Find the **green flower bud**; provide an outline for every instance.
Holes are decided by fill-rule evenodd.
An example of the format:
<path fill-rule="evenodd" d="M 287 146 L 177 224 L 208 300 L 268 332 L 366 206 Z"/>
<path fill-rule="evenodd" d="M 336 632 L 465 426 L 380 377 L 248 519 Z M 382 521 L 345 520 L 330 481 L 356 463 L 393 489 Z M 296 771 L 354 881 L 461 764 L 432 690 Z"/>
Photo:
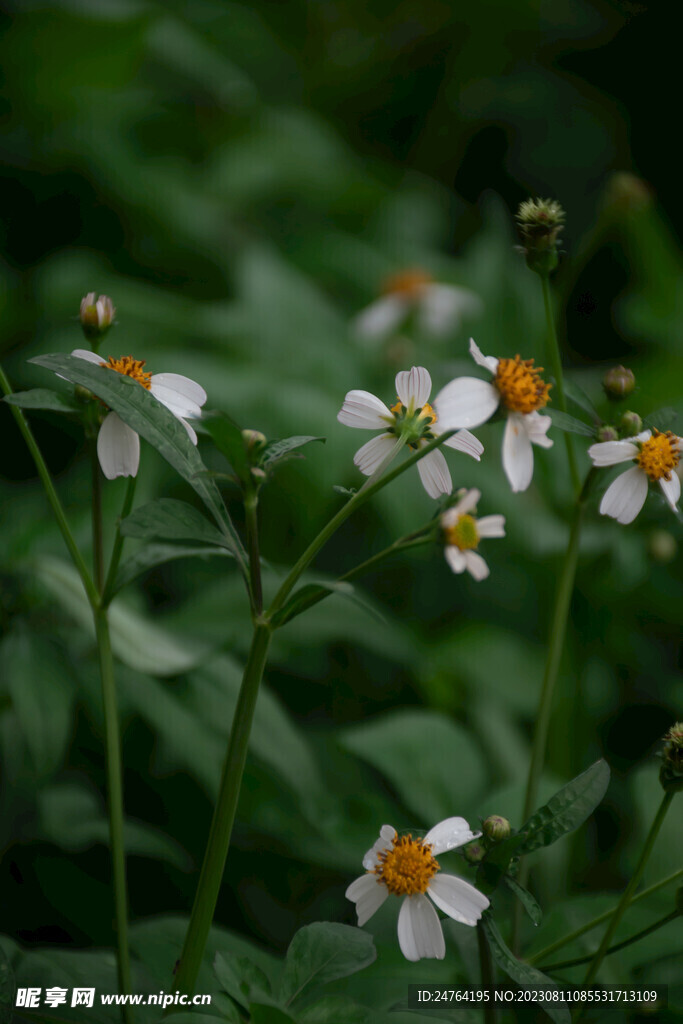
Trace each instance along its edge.
<path fill-rule="evenodd" d="M 631 370 L 619 365 L 608 370 L 603 379 L 603 388 L 608 398 L 612 400 L 618 401 L 626 397 L 632 393 L 635 387 L 635 376 Z"/>
<path fill-rule="evenodd" d="M 625 438 L 632 437 L 639 433 L 643 427 L 642 419 L 638 414 L 632 411 L 627 411 L 621 417 L 619 425 L 619 429 L 621 436 Z"/>
<path fill-rule="evenodd" d="M 596 438 L 598 442 L 604 442 L 615 441 L 619 439 L 619 433 L 615 427 L 608 424 L 604 424 L 596 430 Z"/>
<path fill-rule="evenodd" d="M 242 437 L 249 452 L 254 452 L 260 450 L 268 442 L 264 434 L 258 431 L 250 429 L 246 429 L 242 431 Z"/>
<path fill-rule="evenodd" d="M 677 553 L 678 547 L 677 541 L 673 535 L 667 531 L 658 529 L 651 532 L 648 542 L 648 550 L 650 555 L 653 560 L 662 564 L 666 564 L 672 561 L 675 557 Z"/>
<path fill-rule="evenodd" d="M 499 842 L 508 838 L 511 833 L 511 826 L 509 821 L 504 817 L 497 815 L 491 815 L 483 823 L 482 827 L 485 835 L 494 842 Z"/>
<path fill-rule="evenodd" d="M 478 841 L 474 841 L 465 846 L 463 851 L 465 859 L 472 864 L 476 864 L 482 861 L 486 854 L 487 850 L 483 843 Z"/>
<path fill-rule="evenodd" d="M 113 323 L 116 310 L 111 299 L 107 296 L 96 297 L 96 293 L 92 292 L 87 294 L 81 301 L 80 308 L 80 320 L 85 337 L 91 341 L 101 338 Z"/>
<path fill-rule="evenodd" d="M 679 722 L 672 726 L 664 738 L 664 744 L 661 754 L 660 783 L 667 792 L 677 792 L 683 789 L 683 722 Z"/>
<path fill-rule="evenodd" d="M 520 204 L 516 218 L 523 250 L 528 267 L 543 276 L 547 275 L 557 267 L 558 257 L 559 232 L 564 225 L 565 213 L 559 203 L 550 199 L 529 199 Z"/>

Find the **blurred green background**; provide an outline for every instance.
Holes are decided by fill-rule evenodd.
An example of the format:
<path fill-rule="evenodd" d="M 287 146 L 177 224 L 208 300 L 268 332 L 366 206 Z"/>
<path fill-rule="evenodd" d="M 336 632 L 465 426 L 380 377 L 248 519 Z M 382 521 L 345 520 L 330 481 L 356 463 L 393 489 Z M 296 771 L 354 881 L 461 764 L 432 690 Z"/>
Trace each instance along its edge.
<path fill-rule="evenodd" d="M 151 369 L 182 372 L 205 384 L 211 406 L 270 436 L 325 435 L 328 441 L 282 469 L 262 497 L 263 550 L 269 588 L 341 502 L 332 485 L 358 486 L 351 455 L 367 437 L 335 421 L 346 390 L 363 387 L 393 401 L 395 372 L 416 363 L 429 367 L 436 389 L 458 374 L 474 372 L 466 347 L 471 333 L 485 353 L 544 357 L 540 286 L 513 248 L 512 212 L 527 195 L 554 195 L 569 212 L 556 288 L 569 376 L 601 403 L 601 374 L 616 360 L 633 367 L 640 387 L 629 404 L 642 414 L 681 404 L 682 264 L 668 214 L 680 209 L 668 109 L 677 59 L 662 7 L 570 1 L 464 6 L 441 1 L 258 3 L 29 0 L 6 5 L 3 19 L 2 352 L 14 387 L 64 387 L 26 359 L 81 346 L 78 301 L 90 289 L 111 295 L 119 312 L 104 350 L 144 358 Z M 217 922 L 282 952 L 296 927 L 319 918 L 354 922 L 343 893 L 382 822 L 421 829 L 450 814 L 504 813 L 518 826 L 556 572 L 566 541 L 569 504 L 563 443 L 538 454 L 531 490 L 512 496 L 499 466 L 500 424 L 476 431 L 488 449 L 481 465 L 449 455 L 455 485 L 482 488 L 481 514 L 504 512 L 509 538 L 485 546 L 492 576 L 483 583 L 452 576 L 437 549 L 393 560 L 364 587 L 380 618 L 336 596 L 277 634 L 261 703 Z M 97 670 L 80 596 L 21 440 L 6 409 L 2 414 L 1 668 L 3 931 L 25 947 L 88 948 L 112 944 Z M 601 911 L 628 879 L 659 797 L 654 749 L 681 711 L 681 522 L 654 496 L 629 529 L 598 518 L 596 498 L 590 508 L 550 744 L 545 794 L 602 755 L 614 771 L 608 797 L 587 826 L 535 864 L 533 887 L 548 912 L 537 945 L 547 944 L 571 922 Z M 243 659 L 248 613 L 238 578 L 220 562 L 194 559 L 159 568 L 118 601 L 114 625 L 121 692 L 132 920 L 189 913 Z M 351 318 L 375 298 L 386 274 L 417 266 L 477 293 L 484 307 L 440 342 L 424 336 L 371 346 L 353 333 Z M 434 506 L 408 473 L 349 523 L 319 559 L 316 569 L 335 576 L 429 518 Z M 84 550 L 89 548 L 89 468 L 78 426 L 45 413 L 31 417 Z M 605 964 L 605 979 L 681 982 L 682 939 L 666 929 Z M 368 972 L 366 1000 L 385 1005 L 413 977 L 394 947 L 395 907 L 371 925 L 381 939 L 382 976 Z M 154 452 L 144 447 L 137 500 L 193 496 Z M 650 883 L 680 866 L 681 819 L 672 814 L 647 870 Z M 624 935 L 667 911 L 674 896 L 667 890 L 632 912 Z M 165 979 L 183 928 L 167 924 L 159 976 Z M 105 488 L 110 525 L 124 496 L 121 480 Z M 154 923 L 138 926 L 139 955 L 153 947 Z M 225 468 L 201 440 L 207 463 Z M 561 901 L 581 896 L 572 912 Z"/>

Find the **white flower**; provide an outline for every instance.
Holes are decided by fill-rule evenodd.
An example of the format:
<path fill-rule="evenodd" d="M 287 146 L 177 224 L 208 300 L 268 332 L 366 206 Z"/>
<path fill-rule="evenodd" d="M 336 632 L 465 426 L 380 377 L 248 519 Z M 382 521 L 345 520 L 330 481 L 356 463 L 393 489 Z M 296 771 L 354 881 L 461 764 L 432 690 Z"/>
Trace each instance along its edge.
<path fill-rule="evenodd" d="M 477 582 L 484 579 L 489 575 L 489 569 L 485 561 L 475 550 L 481 538 L 497 538 L 505 536 L 505 517 L 501 515 L 491 515 L 478 519 L 471 514 L 480 498 L 480 490 L 472 489 L 463 494 L 458 503 L 444 512 L 440 520 L 444 536 L 445 556 L 453 572 L 460 573 L 467 570 Z"/>
<path fill-rule="evenodd" d="M 553 441 L 546 436 L 551 423 L 551 417 L 539 414 L 538 410 L 547 404 L 549 387 L 540 377 L 541 368 L 535 368 L 532 360 L 521 360 L 518 355 L 513 359 L 500 359 L 482 354 L 474 340 L 470 338 L 470 352 L 476 363 L 489 371 L 495 377 L 492 383 L 469 377 L 456 378 L 442 390 L 439 397 L 444 415 L 452 426 L 475 427 L 485 422 L 494 414 L 501 402 L 507 412 L 507 422 L 504 435 L 502 453 L 503 467 L 514 493 L 528 489 L 533 473 L 533 444 L 546 448 L 552 447 Z"/>
<path fill-rule="evenodd" d="M 606 467 L 632 461 L 637 464 L 615 479 L 605 492 L 600 505 L 600 513 L 614 518 L 623 525 L 633 521 L 642 508 L 647 496 L 649 481 L 658 482 L 666 500 L 675 513 L 681 492 L 681 481 L 677 471 L 683 446 L 683 439 L 673 433 L 646 430 L 629 439 L 596 443 L 589 448 L 588 453 L 596 467 Z"/>
<path fill-rule="evenodd" d="M 468 882 L 454 875 L 442 874 L 436 856 L 468 843 L 481 834 L 470 831 L 467 821 L 460 817 L 452 817 L 437 824 L 421 839 L 413 839 L 411 834 L 400 836 L 390 824 L 382 826 L 379 838 L 365 856 L 362 863 L 367 873 L 353 881 L 346 891 L 346 897 L 355 903 L 359 926 L 363 926 L 384 902 L 390 893 L 403 898 L 398 919 L 398 938 L 402 953 L 410 962 L 425 958 L 444 959 L 445 943 L 439 918 L 426 894 L 437 907 L 454 920 L 474 927 L 490 901 Z"/>
<path fill-rule="evenodd" d="M 116 359 L 112 357 L 107 361 L 93 351 L 77 349 L 70 354 L 94 364 L 101 365 L 134 379 L 153 394 L 184 426 L 192 442 L 197 445 L 197 435 L 185 418 L 201 417 L 201 407 L 207 400 L 206 392 L 199 384 L 184 376 L 173 373 L 152 374 L 143 370 L 145 363 L 127 356 Z M 139 467 L 140 445 L 139 436 L 113 411 L 109 411 L 101 424 L 97 441 L 97 451 L 102 472 L 110 480 L 120 477 L 136 476 Z"/>
<path fill-rule="evenodd" d="M 416 314 L 418 330 L 435 337 L 439 337 L 457 330 L 462 319 L 479 314 L 483 307 L 481 300 L 474 292 L 459 286 L 435 283 L 423 270 L 407 270 L 394 275 L 385 282 L 382 296 L 359 313 L 353 323 L 356 333 L 370 339 L 382 339 L 398 329 L 412 312 Z"/>
<path fill-rule="evenodd" d="M 353 461 L 363 474 L 369 476 L 390 456 L 402 428 L 408 419 L 412 419 L 417 439 L 409 442 L 412 448 L 424 447 L 430 440 L 453 428 L 449 418 L 442 415 L 440 393 L 432 405 L 428 404 L 431 388 L 431 377 L 424 367 L 414 367 L 409 371 L 400 371 L 395 380 L 398 401 L 390 410 L 380 399 L 366 391 L 356 390 L 348 392 L 337 418 L 342 424 L 361 429 L 383 429 L 383 433 L 362 446 L 356 453 Z M 443 453 L 436 448 L 417 463 L 421 480 L 429 496 L 435 498 L 452 491 L 451 476 Z M 461 430 L 443 443 L 468 454 L 478 461 L 484 446 L 467 430 Z"/>

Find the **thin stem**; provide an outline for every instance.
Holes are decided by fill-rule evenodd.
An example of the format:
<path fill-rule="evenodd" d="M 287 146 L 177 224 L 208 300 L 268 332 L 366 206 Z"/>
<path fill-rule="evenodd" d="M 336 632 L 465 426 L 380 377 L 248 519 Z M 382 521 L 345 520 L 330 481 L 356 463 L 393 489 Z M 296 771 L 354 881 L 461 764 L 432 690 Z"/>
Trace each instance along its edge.
<path fill-rule="evenodd" d="M 113 660 L 107 613 L 102 609 L 94 612 L 94 618 L 101 676 L 105 730 L 105 752 L 111 852 L 112 857 L 116 931 L 118 956 L 117 961 L 119 988 L 122 995 L 132 992 L 129 951 L 124 832 L 121 751 Z M 133 1019 L 131 1006 L 122 1006 L 123 1020 L 132 1024 Z"/>
<path fill-rule="evenodd" d="M 541 274 L 542 287 L 547 328 L 548 349 L 555 379 L 557 404 L 563 413 L 567 413 L 567 405 L 564 389 L 562 365 L 552 305 L 549 278 L 548 274 Z M 564 435 L 571 477 L 575 493 L 579 492 L 580 482 L 571 435 L 566 431 Z"/>
<path fill-rule="evenodd" d="M 616 905 L 610 909 L 606 911 L 562 938 L 544 948 L 537 953 L 526 958 L 527 962 L 533 965 L 545 959 L 553 953 L 611 918 L 616 909 Z M 683 867 L 670 875 L 649 887 L 632 898 L 630 906 L 634 904 L 674 881 L 683 876 Z"/>
<path fill-rule="evenodd" d="M 611 946 L 605 951 L 604 956 L 608 956 L 638 942 L 680 916 L 680 912 L 676 909 L 664 917 L 630 937 L 617 944 Z M 583 957 L 543 966 L 539 969 L 544 973 L 548 973 L 578 966 L 591 962 L 595 954 L 589 954 Z"/>
<path fill-rule="evenodd" d="M 493 965 L 490 948 L 481 921 L 476 926 L 481 977 L 481 988 L 491 993 L 494 986 L 494 978 Z M 496 1013 L 494 1003 L 486 1000 L 483 1004 L 483 1016 L 485 1024 L 496 1024 Z"/>
<path fill-rule="evenodd" d="M 175 980 L 175 989 L 187 994 L 193 992 L 212 922 L 225 867 L 247 753 L 248 745 L 259 688 L 271 639 L 271 630 L 268 624 L 260 623 L 255 628 L 234 716 L 215 810 L 189 925 Z"/>
<path fill-rule="evenodd" d="M 247 537 L 247 545 L 251 586 L 252 611 L 256 618 L 261 615 L 263 608 L 263 601 L 258 532 L 258 497 L 255 487 L 246 493 L 244 502 L 245 512 L 245 521 Z"/>
<path fill-rule="evenodd" d="M 91 458 L 92 500 L 93 569 L 94 584 L 101 595 L 104 582 L 104 563 L 103 540 L 101 472 L 95 442 L 92 438 L 90 442 Z"/>
<path fill-rule="evenodd" d="M 99 601 L 99 595 L 69 526 L 61 503 L 54 486 L 48 469 L 24 414 L 20 408 L 10 404 L 10 409 L 34 461 L 37 470 L 56 521 L 64 540 L 73 563 L 81 579 L 88 600 L 92 608 L 97 608 Z M 0 366 L 0 388 L 6 396 L 13 393 L 8 379 Z"/>
<path fill-rule="evenodd" d="M 121 511 L 116 524 L 116 533 L 106 579 L 102 593 L 101 604 L 103 608 L 108 607 L 111 602 L 125 539 L 121 533 L 121 523 L 130 514 L 134 499 L 137 477 L 132 475 L 127 481 L 127 486 Z"/>

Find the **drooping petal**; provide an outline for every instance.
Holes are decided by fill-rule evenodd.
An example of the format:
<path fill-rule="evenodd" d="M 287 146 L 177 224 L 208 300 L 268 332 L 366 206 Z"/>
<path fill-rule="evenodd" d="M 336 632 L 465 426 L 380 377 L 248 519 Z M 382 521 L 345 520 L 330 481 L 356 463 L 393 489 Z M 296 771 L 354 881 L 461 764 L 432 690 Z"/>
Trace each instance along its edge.
<path fill-rule="evenodd" d="M 449 545 L 445 547 L 444 552 L 445 557 L 449 565 L 453 572 L 459 574 L 465 571 L 466 567 L 466 563 L 463 552 L 460 549 L 453 545 Z"/>
<path fill-rule="evenodd" d="M 680 479 L 676 473 L 672 472 L 669 479 L 661 478 L 659 484 L 666 499 L 673 511 L 677 511 L 676 506 L 681 494 L 681 483 Z"/>
<path fill-rule="evenodd" d="M 418 471 L 424 487 L 430 497 L 436 499 L 442 494 L 450 494 L 452 489 L 452 482 L 446 459 L 438 449 L 432 451 L 417 463 Z"/>
<path fill-rule="evenodd" d="M 404 298 L 394 295 L 381 297 L 359 313 L 351 324 L 357 334 L 373 339 L 382 338 L 398 327 L 406 313 L 408 306 Z"/>
<path fill-rule="evenodd" d="M 500 538 L 505 536 L 505 516 L 496 514 L 483 517 L 477 520 L 477 530 L 481 538 Z"/>
<path fill-rule="evenodd" d="M 396 830 L 390 825 L 383 825 L 380 831 L 380 835 L 371 848 L 365 855 L 362 862 L 364 868 L 368 871 L 372 871 L 377 866 L 378 860 L 378 854 L 384 850 L 391 848 L 393 840 L 396 835 Z"/>
<path fill-rule="evenodd" d="M 434 908 L 423 894 L 404 897 L 399 914 L 398 923 L 398 937 L 401 950 L 408 961 L 417 961 L 423 958 L 443 959 L 445 955 L 445 943 L 440 922 Z"/>
<path fill-rule="evenodd" d="M 522 413 L 510 413 L 507 419 L 502 448 L 502 457 L 503 467 L 514 493 L 527 490 L 533 475 L 533 452 L 531 442 L 524 425 Z"/>
<path fill-rule="evenodd" d="M 378 398 L 367 391 L 359 390 L 353 390 L 347 393 L 342 408 L 337 416 L 338 421 L 351 427 L 366 429 L 386 429 L 387 424 L 394 421 L 393 415 L 385 404 Z"/>
<path fill-rule="evenodd" d="M 469 347 L 470 354 L 476 363 L 486 369 L 495 375 L 497 371 L 499 361 L 496 357 L 488 356 L 484 356 L 472 337 L 470 338 Z"/>
<path fill-rule="evenodd" d="M 100 365 L 107 362 L 102 356 L 90 350 L 80 349 L 76 349 L 71 352 L 72 356 L 88 361 L 94 364 Z"/>
<path fill-rule="evenodd" d="M 345 894 L 347 898 L 356 904 L 356 910 L 359 928 L 363 926 L 374 914 L 384 902 L 389 895 L 388 890 L 378 879 L 375 875 L 368 873 L 356 879 L 347 889 Z"/>
<path fill-rule="evenodd" d="M 438 908 L 455 920 L 466 925 L 474 926 L 481 917 L 482 913 L 489 905 L 489 899 L 466 881 L 456 876 L 438 873 L 430 882 L 428 890 L 429 895 Z"/>
<path fill-rule="evenodd" d="M 432 384 L 429 372 L 424 367 L 412 367 L 410 371 L 401 371 L 396 376 L 395 383 L 397 395 L 404 406 L 414 409 L 421 408 L 428 401 L 431 391 Z"/>
<path fill-rule="evenodd" d="M 467 821 L 463 817 L 455 816 L 446 819 L 436 824 L 424 837 L 423 842 L 431 845 L 433 855 L 436 856 L 461 846 L 480 836 L 481 832 L 472 832 Z"/>
<path fill-rule="evenodd" d="M 622 524 L 626 525 L 634 520 L 642 508 L 647 496 L 648 488 L 648 479 L 646 473 L 639 467 L 633 467 L 620 475 L 609 487 L 603 496 L 600 506 L 600 513 L 614 518 Z"/>
<path fill-rule="evenodd" d="M 422 300 L 418 306 L 418 325 L 421 330 L 438 337 L 457 329 L 463 317 L 475 315 L 482 311 L 483 304 L 477 295 L 468 289 L 451 285 L 432 284 L 426 288 Z"/>
<path fill-rule="evenodd" d="M 445 445 L 454 449 L 464 452 L 479 461 L 484 449 L 483 444 L 468 430 L 462 429 L 444 442 Z M 434 432 L 438 434 L 442 431 Z"/>
<path fill-rule="evenodd" d="M 451 429 L 476 427 L 487 421 L 497 409 L 500 399 L 499 393 L 493 385 L 477 378 L 461 377 L 449 382 L 436 396 L 433 405 L 437 415 L 439 428 L 442 432 Z"/>
<path fill-rule="evenodd" d="M 547 437 L 547 433 L 552 424 L 551 416 L 541 415 L 537 410 L 531 413 L 523 415 L 522 419 L 529 439 L 532 443 L 545 448 L 551 448 L 554 443 L 553 439 Z"/>
<path fill-rule="evenodd" d="M 611 466 L 635 459 L 639 451 L 638 447 L 629 440 L 595 443 L 589 448 L 587 453 L 592 460 L 594 466 L 601 467 Z"/>
<path fill-rule="evenodd" d="M 181 417 L 177 417 L 179 421 L 185 428 L 191 441 L 196 446 L 198 442 L 197 435 L 194 429 L 185 419 Z"/>
<path fill-rule="evenodd" d="M 354 463 L 363 474 L 368 476 L 375 472 L 385 458 L 390 455 L 396 444 L 396 439 L 393 435 L 385 433 L 370 440 L 357 451 L 354 457 Z"/>
<path fill-rule="evenodd" d="M 112 480 L 118 477 L 128 477 L 136 475 L 139 467 L 140 443 L 137 433 L 124 423 L 116 413 L 111 410 L 104 420 L 98 433 L 97 446 L 98 457 L 102 471 L 107 479 Z"/>
<path fill-rule="evenodd" d="M 173 411 L 180 415 L 195 416 L 201 416 L 201 407 L 207 402 L 207 396 L 205 391 L 201 386 L 191 379 L 179 374 L 169 373 L 152 374 L 150 390 L 155 397 Z"/>
<path fill-rule="evenodd" d="M 150 391 L 152 395 L 172 413 L 179 419 L 186 417 L 191 418 L 197 418 L 201 417 L 201 410 L 199 406 L 193 403 L 174 392 L 160 385 L 152 384 Z"/>
<path fill-rule="evenodd" d="M 486 562 L 477 552 L 470 550 L 465 550 L 464 555 L 467 569 L 472 576 L 476 581 L 480 581 L 488 577 L 490 571 Z"/>

